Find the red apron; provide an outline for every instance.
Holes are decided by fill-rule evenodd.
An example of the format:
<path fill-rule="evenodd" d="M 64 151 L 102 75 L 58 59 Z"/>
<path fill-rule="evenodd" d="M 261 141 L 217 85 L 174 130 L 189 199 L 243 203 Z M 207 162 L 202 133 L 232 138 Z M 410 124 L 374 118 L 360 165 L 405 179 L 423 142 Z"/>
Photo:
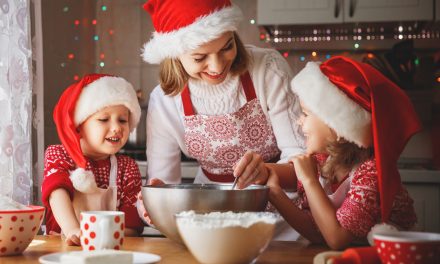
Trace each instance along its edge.
<path fill-rule="evenodd" d="M 278 160 L 280 154 L 271 124 L 266 117 L 256 96 L 255 90 L 248 71 L 239 77 L 247 100 L 246 104 L 237 111 L 233 113 L 212 116 L 195 114 L 192 104 L 188 86 L 186 85 L 181 94 L 185 116 L 184 118 L 185 142 L 189 155 L 198 161 L 204 173 L 210 181 L 221 182 L 231 182 L 234 180 L 232 166 L 248 151 L 259 153 L 266 162 Z"/>

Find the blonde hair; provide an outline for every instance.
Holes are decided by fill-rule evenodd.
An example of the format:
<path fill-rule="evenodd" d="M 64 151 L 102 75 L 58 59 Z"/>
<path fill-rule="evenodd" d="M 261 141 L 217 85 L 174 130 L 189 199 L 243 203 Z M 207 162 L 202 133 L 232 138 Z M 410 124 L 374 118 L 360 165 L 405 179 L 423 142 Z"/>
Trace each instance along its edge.
<path fill-rule="evenodd" d="M 168 58 L 163 60 L 160 64 L 160 70 L 159 74 L 160 84 L 165 94 L 168 95 L 174 96 L 179 94 L 187 83 L 189 78 L 188 74 L 179 60 L 175 58 Z M 250 57 L 245 48 L 244 45 L 236 32 L 233 32 L 237 51 L 237 54 L 232 64 L 230 71 L 233 75 L 240 75 L 245 72 L 248 68 Z"/>
<path fill-rule="evenodd" d="M 348 173 L 355 165 L 363 162 L 373 157 L 374 155 L 374 151 L 372 147 L 368 148 L 362 148 L 357 145 L 346 140 L 342 138 L 328 145 L 327 148 L 327 152 L 329 153 L 330 157 L 326 162 L 322 168 L 322 175 L 328 179 L 332 182 L 335 182 L 336 178 L 336 171 L 340 170 L 344 170 Z"/>

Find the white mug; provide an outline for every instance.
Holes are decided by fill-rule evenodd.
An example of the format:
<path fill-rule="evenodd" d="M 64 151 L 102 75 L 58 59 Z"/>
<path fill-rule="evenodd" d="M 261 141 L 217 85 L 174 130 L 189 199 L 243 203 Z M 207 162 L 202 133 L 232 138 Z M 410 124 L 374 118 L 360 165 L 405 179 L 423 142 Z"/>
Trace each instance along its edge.
<path fill-rule="evenodd" d="M 124 238 L 125 220 L 125 213 L 118 211 L 86 211 L 80 213 L 81 245 L 83 250 L 89 251 L 93 250 L 112 249 L 118 250 L 122 248 Z"/>

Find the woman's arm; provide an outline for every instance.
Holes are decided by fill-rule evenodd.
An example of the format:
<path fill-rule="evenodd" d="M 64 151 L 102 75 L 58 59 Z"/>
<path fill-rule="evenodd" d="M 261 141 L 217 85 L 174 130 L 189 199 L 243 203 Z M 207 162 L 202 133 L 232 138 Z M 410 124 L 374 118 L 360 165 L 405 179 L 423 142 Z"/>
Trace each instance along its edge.
<path fill-rule="evenodd" d="M 180 167 L 181 159 L 181 150 L 179 144 L 179 140 L 183 145 L 183 125 L 179 118 L 179 114 L 172 98 L 166 98 L 158 86 L 151 94 L 148 108 L 146 125 L 147 127 L 147 145 L 148 175 L 149 179 L 157 178 L 166 183 L 180 183 L 181 179 L 181 171 Z"/>
<path fill-rule="evenodd" d="M 271 124 L 276 140 L 277 146 L 281 152 L 280 163 L 287 163 L 288 159 L 299 154 L 304 153 L 305 147 L 304 143 L 305 139 L 301 129 L 297 122 L 301 114 L 301 110 L 297 96 L 292 92 L 290 82 L 292 78 L 292 71 L 284 58 L 277 51 L 269 49 L 251 48 L 250 50 L 253 57 L 254 61 L 251 73 L 258 99 L 260 100 L 261 106 Z"/>

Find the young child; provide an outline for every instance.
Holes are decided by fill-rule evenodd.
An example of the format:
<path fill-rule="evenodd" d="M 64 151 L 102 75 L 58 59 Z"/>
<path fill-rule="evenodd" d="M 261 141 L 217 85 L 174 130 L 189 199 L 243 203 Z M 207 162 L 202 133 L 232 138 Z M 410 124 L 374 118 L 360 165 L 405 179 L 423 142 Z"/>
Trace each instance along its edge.
<path fill-rule="evenodd" d="M 323 63 L 309 62 L 306 66 L 292 81 L 292 89 L 299 96 L 303 114 L 299 122 L 306 137 L 307 154 L 294 157 L 291 161 L 293 167 L 289 170 L 272 165 L 267 165 L 270 174 L 267 183 L 270 188 L 270 201 L 295 230 L 312 242 L 324 242 L 334 249 L 344 248 L 353 242 L 364 241 L 372 227 L 379 223 L 388 223 L 400 229 L 410 229 L 417 222 L 412 200 L 401 182 L 397 167 L 397 160 L 405 145 L 411 136 L 420 130 L 420 123 L 409 99 L 402 90 L 369 65 L 338 56 L 334 57 Z M 298 199 L 293 203 L 283 192 L 278 179 L 282 173 L 296 174 Z"/>
<path fill-rule="evenodd" d="M 85 76 L 78 82 L 67 88 L 63 93 L 55 107 L 53 115 L 59 137 L 62 145 L 52 145 L 47 148 L 45 155 L 44 177 L 42 185 L 42 200 L 47 209 L 46 218 L 46 234 L 63 233 L 66 237 L 67 243 L 71 245 L 79 245 L 80 228 L 79 223 L 79 215 L 81 211 L 96 210 L 117 210 L 125 212 L 125 235 L 136 235 L 142 229 L 143 225 L 136 208 L 136 196 L 141 188 L 140 170 L 134 160 L 126 156 L 120 155 L 115 155 L 126 143 L 130 132 L 136 127 L 139 121 L 141 112 L 137 97 L 132 85 L 123 78 L 100 74 L 91 74 Z"/>

